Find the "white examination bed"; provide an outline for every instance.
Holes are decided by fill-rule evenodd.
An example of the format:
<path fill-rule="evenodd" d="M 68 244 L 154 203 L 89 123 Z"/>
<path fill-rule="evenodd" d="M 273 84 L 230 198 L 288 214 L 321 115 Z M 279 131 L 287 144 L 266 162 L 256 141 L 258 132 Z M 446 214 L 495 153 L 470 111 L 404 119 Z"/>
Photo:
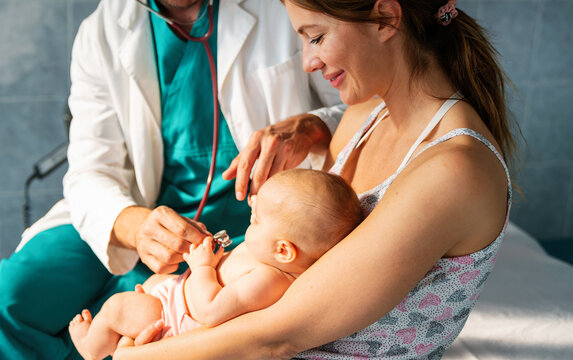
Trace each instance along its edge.
<path fill-rule="evenodd" d="M 458 338 L 444 356 L 443 360 L 537 360 L 544 359 L 573 360 L 573 266 L 548 255 L 533 238 L 515 225 L 510 223 L 494 269 L 479 301 Z"/>

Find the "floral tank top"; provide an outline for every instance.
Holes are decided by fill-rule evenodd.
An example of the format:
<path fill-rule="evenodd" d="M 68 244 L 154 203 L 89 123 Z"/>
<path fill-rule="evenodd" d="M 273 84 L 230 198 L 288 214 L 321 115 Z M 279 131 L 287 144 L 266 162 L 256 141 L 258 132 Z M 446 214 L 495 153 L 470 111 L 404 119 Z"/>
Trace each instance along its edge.
<path fill-rule="evenodd" d="M 472 309 L 478 300 L 482 289 L 494 265 L 507 224 L 511 205 L 511 187 L 508 169 L 502 157 L 497 150 L 485 137 L 471 129 L 459 128 L 452 131 L 428 144 L 417 156 L 429 148 L 457 136 L 471 136 L 489 148 L 497 157 L 504 167 L 508 180 L 508 207 L 506 221 L 502 231 L 492 243 L 483 249 L 465 256 L 440 259 L 424 277 L 397 306 L 386 315 L 366 328 L 349 336 L 299 354 L 294 359 L 326 360 L 331 359 L 440 359 L 445 350 L 450 346 L 462 329 Z M 386 190 L 396 177 L 411 160 L 409 158 L 417 146 L 435 126 L 447 111 L 457 100 L 449 99 L 442 107 L 414 145 L 399 169 L 390 177 L 374 188 L 358 195 L 366 215 L 370 213 L 382 199 Z M 351 140 L 338 156 L 330 171 L 336 174 L 340 173 L 348 157 L 372 127 L 378 113 L 386 107 L 382 104 L 373 111 L 362 128 Z"/>

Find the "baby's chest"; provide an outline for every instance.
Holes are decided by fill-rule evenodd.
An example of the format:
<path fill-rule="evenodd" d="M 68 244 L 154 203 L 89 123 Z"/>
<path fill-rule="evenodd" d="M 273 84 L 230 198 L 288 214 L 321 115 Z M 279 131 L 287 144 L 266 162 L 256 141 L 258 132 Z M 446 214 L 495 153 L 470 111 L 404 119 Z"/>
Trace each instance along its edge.
<path fill-rule="evenodd" d="M 253 270 L 259 263 L 247 252 L 232 252 L 223 258 L 219 265 L 218 272 L 221 285 L 225 285 L 235 280 L 241 276 Z"/>

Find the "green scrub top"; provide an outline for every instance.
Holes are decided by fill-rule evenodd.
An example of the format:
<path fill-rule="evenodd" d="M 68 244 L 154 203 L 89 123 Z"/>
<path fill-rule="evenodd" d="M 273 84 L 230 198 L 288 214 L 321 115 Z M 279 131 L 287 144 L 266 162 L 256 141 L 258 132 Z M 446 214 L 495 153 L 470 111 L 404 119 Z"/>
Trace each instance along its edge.
<path fill-rule="evenodd" d="M 164 168 L 160 193 L 156 205 L 167 205 L 183 215 L 193 219 L 204 192 L 211 159 L 213 130 L 213 110 L 212 87 L 208 58 L 202 43 L 182 40 L 174 34 L 165 22 L 156 16 L 150 14 L 155 46 L 157 68 L 160 84 L 162 115 L 162 133 L 164 145 Z M 213 233 L 223 229 L 232 237 L 234 247 L 243 240 L 245 231 L 249 224 L 250 209 L 246 202 L 237 202 L 234 192 L 234 181 L 227 181 L 222 178 L 221 174 L 229 165 L 238 152 L 220 108 L 219 141 L 215 171 L 207 203 L 199 220 Z M 191 35 L 196 37 L 205 34 L 209 26 L 209 19 L 205 9 L 207 1 L 204 2 L 200 13 L 205 13 L 193 26 Z M 208 41 L 216 63 L 217 53 L 217 25 L 219 1 L 215 0 L 213 11 L 214 30 Z M 152 8 L 158 9 L 155 1 L 151 1 Z"/>

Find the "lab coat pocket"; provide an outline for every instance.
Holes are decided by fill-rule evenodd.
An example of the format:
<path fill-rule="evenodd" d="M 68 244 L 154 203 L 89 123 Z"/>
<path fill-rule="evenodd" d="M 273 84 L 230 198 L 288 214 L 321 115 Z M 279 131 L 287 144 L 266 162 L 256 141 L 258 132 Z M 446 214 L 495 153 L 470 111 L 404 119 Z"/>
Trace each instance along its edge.
<path fill-rule="evenodd" d="M 306 112 L 313 109 L 313 105 L 316 102 L 311 93 L 308 74 L 303 71 L 302 66 L 302 54 L 300 51 L 286 61 L 272 66 L 256 70 L 252 75 L 251 79 L 255 89 L 259 92 L 261 99 L 261 103 L 266 105 L 271 123 L 279 122 L 290 116 Z"/>

